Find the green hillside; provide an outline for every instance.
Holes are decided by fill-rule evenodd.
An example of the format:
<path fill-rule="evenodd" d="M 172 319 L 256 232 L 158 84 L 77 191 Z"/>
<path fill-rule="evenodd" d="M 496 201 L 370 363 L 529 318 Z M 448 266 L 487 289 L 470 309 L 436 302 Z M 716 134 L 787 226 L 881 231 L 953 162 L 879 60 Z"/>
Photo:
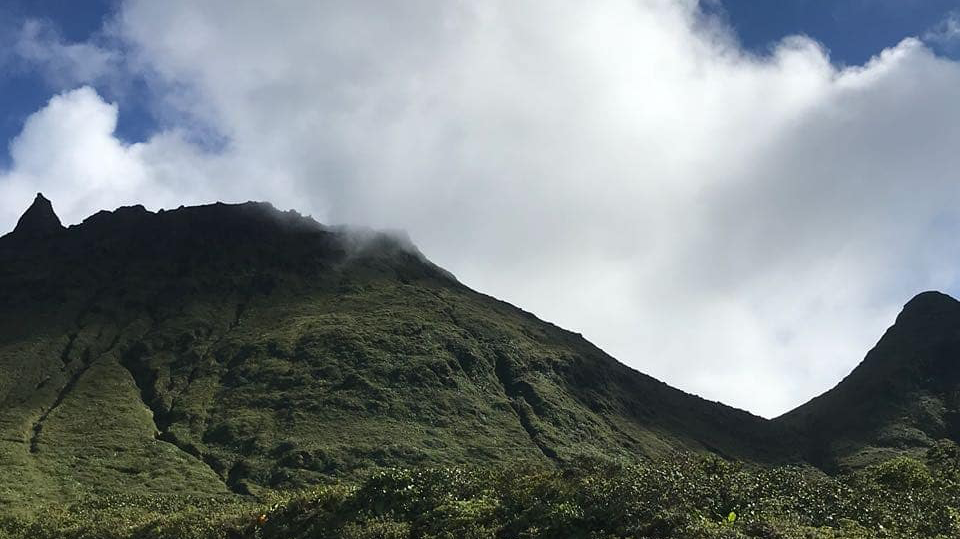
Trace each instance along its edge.
<path fill-rule="evenodd" d="M 833 389 L 777 419 L 778 423 L 789 425 L 803 433 L 806 445 L 805 459 L 829 471 L 880 462 L 899 455 L 921 455 L 939 439 L 960 440 L 960 302 L 942 293 L 925 292 L 909 301 L 896 321 L 858 367 Z"/>
<path fill-rule="evenodd" d="M 430 262 L 402 235 L 324 226 L 294 212 L 281 212 L 266 203 L 217 204 L 152 213 L 139 206 L 99 212 L 75 227 L 63 228 L 49 201 L 40 195 L 12 232 L 0 240 L 0 537 L 180 537 L 285 537 L 453 537 L 437 531 L 471 523 L 466 537 L 565 537 L 561 530 L 578 525 L 578 537 L 890 537 L 883 530 L 924 537 L 946 537 L 960 528 L 960 511 L 950 512 L 960 498 L 960 454 L 951 441 L 960 440 L 960 302 L 931 292 L 914 298 L 866 360 L 834 390 L 773 421 L 684 393 L 618 362 L 579 336 L 474 290 Z M 928 505 L 913 509 L 885 500 L 906 494 Z M 723 524 L 731 511 L 742 519 Z M 823 474 L 852 470 L 834 479 Z"/>
<path fill-rule="evenodd" d="M 656 458 L 684 449 L 764 462 L 790 459 L 785 430 L 750 414 L 691 396 L 623 366 L 576 334 L 562 330 L 512 306 L 471 290 L 421 256 L 406 240 L 385 234 L 326 228 L 293 212 L 281 213 L 266 204 L 215 205 L 155 213 L 136 207 L 102 212 L 67 230 L 44 225 L 56 218 L 40 198 L 28 215 L 34 224 L 0 240 L 4 262 L 0 282 L 0 410 L 0 457 L 6 472 L 0 482 L 0 503 L 16 504 L 74 500 L 88 492 L 188 492 L 221 495 L 303 487 L 379 466 L 564 462 L 585 455 L 627 459 Z"/>

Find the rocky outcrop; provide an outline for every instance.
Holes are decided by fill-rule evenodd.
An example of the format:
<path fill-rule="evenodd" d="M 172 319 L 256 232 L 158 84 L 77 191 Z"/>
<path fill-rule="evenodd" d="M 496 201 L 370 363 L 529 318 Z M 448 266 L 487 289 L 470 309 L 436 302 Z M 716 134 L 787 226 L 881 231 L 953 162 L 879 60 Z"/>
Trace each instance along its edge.
<path fill-rule="evenodd" d="M 64 230 L 62 223 L 54 211 L 52 203 L 39 192 L 32 204 L 19 219 L 14 231 L 6 236 L 21 239 L 37 239 L 54 235 Z"/>

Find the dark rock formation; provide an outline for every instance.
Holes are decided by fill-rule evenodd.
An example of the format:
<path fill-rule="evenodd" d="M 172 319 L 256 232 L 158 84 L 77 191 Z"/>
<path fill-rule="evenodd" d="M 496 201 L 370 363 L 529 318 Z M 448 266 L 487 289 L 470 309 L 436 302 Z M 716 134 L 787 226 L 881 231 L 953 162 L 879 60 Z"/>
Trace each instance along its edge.
<path fill-rule="evenodd" d="M 24 239 L 32 239 L 48 237 L 64 230 L 60 220 L 54 211 L 51 202 L 39 192 L 32 204 L 20 218 L 14 230 L 9 236 Z"/>

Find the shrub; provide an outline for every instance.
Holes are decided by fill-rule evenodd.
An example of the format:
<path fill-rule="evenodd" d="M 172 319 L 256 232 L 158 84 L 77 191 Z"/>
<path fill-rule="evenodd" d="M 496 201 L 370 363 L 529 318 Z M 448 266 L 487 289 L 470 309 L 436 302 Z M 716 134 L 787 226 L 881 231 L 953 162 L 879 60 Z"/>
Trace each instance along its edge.
<path fill-rule="evenodd" d="M 585 460 L 560 469 L 523 466 L 501 469 L 454 467 L 380 470 L 358 485 L 334 484 L 296 495 L 285 494 L 259 503 L 235 499 L 199 499 L 187 497 L 93 498 L 81 505 L 57 509 L 39 509 L 33 514 L 0 516 L 0 539 L 161 538 L 382 538 L 455 539 L 533 538 L 808 539 L 960 538 L 960 487 L 956 460 L 946 445 L 928 463 L 903 457 L 833 478 L 813 469 L 797 467 L 755 468 L 714 458 L 679 455 L 665 461 L 623 465 Z"/>

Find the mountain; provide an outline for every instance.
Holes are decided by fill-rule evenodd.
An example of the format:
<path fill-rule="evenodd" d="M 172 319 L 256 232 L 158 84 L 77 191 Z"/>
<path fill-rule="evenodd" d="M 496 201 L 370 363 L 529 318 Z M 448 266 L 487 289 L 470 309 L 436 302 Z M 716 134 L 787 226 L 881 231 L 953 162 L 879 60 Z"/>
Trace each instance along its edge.
<path fill-rule="evenodd" d="M 828 470 L 836 470 L 878 462 L 903 453 L 921 454 L 938 439 L 960 440 L 960 302 L 942 293 L 925 291 L 908 302 L 891 327 L 855 370 L 831 390 L 777 419 L 777 423 L 786 425 L 797 431 L 805 442 L 804 456 L 809 462 Z"/>
<path fill-rule="evenodd" d="M 33 203 L 20 218 L 13 232 L 7 235 L 11 238 L 26 239 L 47 237 L 65 229 L 53 209 L 52 203 L 39 192 Z"/>
<path fill-rule="evenodd" d="M 376 466 L 431 464 L 500 464 L 524 461 L 546 465 L 591 456 L 628 460 L 660 457 L 681 449 L 758 462 L 792 461 L 802 444 L 794 421 L 774 422 L 688 394 L 624 366 L 582 338 L 508 304 L 472 290 L 429 261 L 402 235 L 324 226 L 293 211 L 282 212 L 265 203 L 215 204 L 153 213 L 138 205 L 99 213 L 64 229 L 48 201 L 40 195 L 14 230 L 0 241 L 0 505 L 64 503 L 97 493 L 189 493 L 215 497 L 297 487 L 360 474 Z"/>
<path fill-rule="evenodd" d="M 426 259 L 404 235 L 326 226 L 292 211 L 282 212 L 265 203 L 216 204 L 151 213 L 139 205 L 101 212 L 65 229 L 47 199 L 40 194 L 12 231 L 0 241 L 0 507 L 72 502 L 94 494 L 190 494 L 224 498 L 358 477 L 379 466 L 534 463 L 549 466 L 591 456 L 623 461 L 656 460 L 679 451 L 707 453 L 758 464 L 805 461 L 828 471 L 856 468 L 903 454 L 919 455 L 941 438 L 960 440 L 960 302 L 934 291 L 915 296 L 861 364 L 835 388 L 772 421 L 682 392 L 621 364 L 576 334 L 471 289 Z"/>

